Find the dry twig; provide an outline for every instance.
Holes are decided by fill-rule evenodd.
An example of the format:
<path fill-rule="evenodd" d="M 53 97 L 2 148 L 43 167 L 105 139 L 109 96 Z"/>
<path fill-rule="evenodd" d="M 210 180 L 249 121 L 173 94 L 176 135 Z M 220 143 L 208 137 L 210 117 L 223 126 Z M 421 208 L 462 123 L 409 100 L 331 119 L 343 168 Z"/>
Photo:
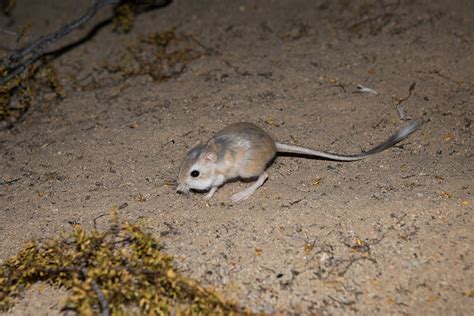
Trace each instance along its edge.
<path fill-rule="evenodd" d="M 398 113 L 401 120 L 407 120 L 411 118 L 409 117 L 407 117 L 406 113 L 401 105 L 401 103 L 407 100 L 411 97 L 413 91 L 416 85 L 416 82 L 414 82 L 410 85 L 409 89 L 408 94 L 406 97 L 400 98 L 394 98 L 395 103 L 397 110 Z"/>
<path fill-rule="evenodd" d="M 36 62 L 45 54 L 45 50 L 51 45 L 75 30 L 88 21 L 100 10 L 104 7 L 112 5 L 117 5 L 128 0 L 94 0 L 92 4 L 82 16 L 76 20 L 62 27 L 58 30 L 48 35 L 40 37 L 24 47 L 24 48 L 15 51 L 6 57 L 0 60 L 0 66 L 3 70 L 4 74 L 0 79 L 0 85 L 2 85 L 24 72 L 28 67 Z M 139 5 L 145 5 L 146 9 L 160 7 L 170 4 L 171 0 L 135 0 L 133 2 Z"/>

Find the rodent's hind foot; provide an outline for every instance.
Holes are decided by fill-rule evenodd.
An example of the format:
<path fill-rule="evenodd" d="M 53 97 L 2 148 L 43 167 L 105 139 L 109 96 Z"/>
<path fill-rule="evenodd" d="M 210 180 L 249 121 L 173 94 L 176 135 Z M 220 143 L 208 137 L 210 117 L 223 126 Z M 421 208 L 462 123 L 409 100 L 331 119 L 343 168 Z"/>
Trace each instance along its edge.
<path fill-rule="evenodd" d="M 252 192 L 248 193 L 247 190 L 245 190 L 240 192 L 239 192 L 231 196 L 231 201 L 235 203 L 241 202 L 241 201 L 245 200 L 251 196 L 254 192 Z"/>
<path fill-rule="evenodd" d="M 264 172 L 259 177 L 256 182 L 246 189 L 231 196 L 231 201 L 236 203 L 245 200 L 251 196 L 260 186 L 262 186 L 268 177 L 268 173 Z"/>

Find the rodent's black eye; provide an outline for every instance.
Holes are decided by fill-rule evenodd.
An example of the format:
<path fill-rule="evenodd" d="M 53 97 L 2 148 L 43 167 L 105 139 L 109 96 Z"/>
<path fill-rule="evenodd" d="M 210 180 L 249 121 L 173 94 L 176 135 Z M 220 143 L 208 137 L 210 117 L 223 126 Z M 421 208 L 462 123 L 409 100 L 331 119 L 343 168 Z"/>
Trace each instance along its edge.
<path fill-rule="evenodd" d="M 192 171 L 191 171 L 190 175 L 193 177 L 198 177 L 200 173 L 198 172 L 200 171 L 194 170 Z"/>

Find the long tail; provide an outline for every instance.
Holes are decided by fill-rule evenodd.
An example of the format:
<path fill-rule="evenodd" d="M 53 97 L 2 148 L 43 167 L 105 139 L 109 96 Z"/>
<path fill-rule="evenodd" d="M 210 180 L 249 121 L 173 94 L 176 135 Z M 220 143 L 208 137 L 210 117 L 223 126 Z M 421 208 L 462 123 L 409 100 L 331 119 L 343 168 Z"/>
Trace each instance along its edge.
<path fill-rule="evenodd" d="M 310 148 L 280 143 L 276 143 L 277 152 L 286 153 L 292 153 L 304 155 L 320 157 L 325 158 L 332 160 L 343 161 L 353 161 L 363 159 L 367 157 L 385 150 L 393 146 L 399 142 L 406 138 L 420 127 L 422 122 L 420 121 L 412 121 L 402 128 L 398 130 L 389 138 L 384 142 L 365 152 L 359 154 L 351 155 L 344 155 L 310 149 Z"/>

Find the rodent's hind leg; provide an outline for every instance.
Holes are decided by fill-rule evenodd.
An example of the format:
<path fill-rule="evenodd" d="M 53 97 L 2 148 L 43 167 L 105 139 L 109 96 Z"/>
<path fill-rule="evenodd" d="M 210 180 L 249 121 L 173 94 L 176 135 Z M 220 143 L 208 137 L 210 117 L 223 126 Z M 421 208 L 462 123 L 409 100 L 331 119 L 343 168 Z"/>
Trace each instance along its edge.
<path fill-rule="evenodd" d="M 261 186 L 262 186 L 267 179 L 269 175 L 265 172 L 263 172 L 258 178 L 256 182 L 254 183 L 249 187 L 243 191 L 237 193 L 231 196 L 231 200 L 234 202 L 239 202 L 244 200 L 248 198 Z"/>
<path fill-rule="evenodd" d="M 209 192 L 205 195 L 204 199 L 208 200 L 212 198 L 215 192 L 216 192 L 218 188 L 219 187 L 215 186 L 211 188 Z"/>

